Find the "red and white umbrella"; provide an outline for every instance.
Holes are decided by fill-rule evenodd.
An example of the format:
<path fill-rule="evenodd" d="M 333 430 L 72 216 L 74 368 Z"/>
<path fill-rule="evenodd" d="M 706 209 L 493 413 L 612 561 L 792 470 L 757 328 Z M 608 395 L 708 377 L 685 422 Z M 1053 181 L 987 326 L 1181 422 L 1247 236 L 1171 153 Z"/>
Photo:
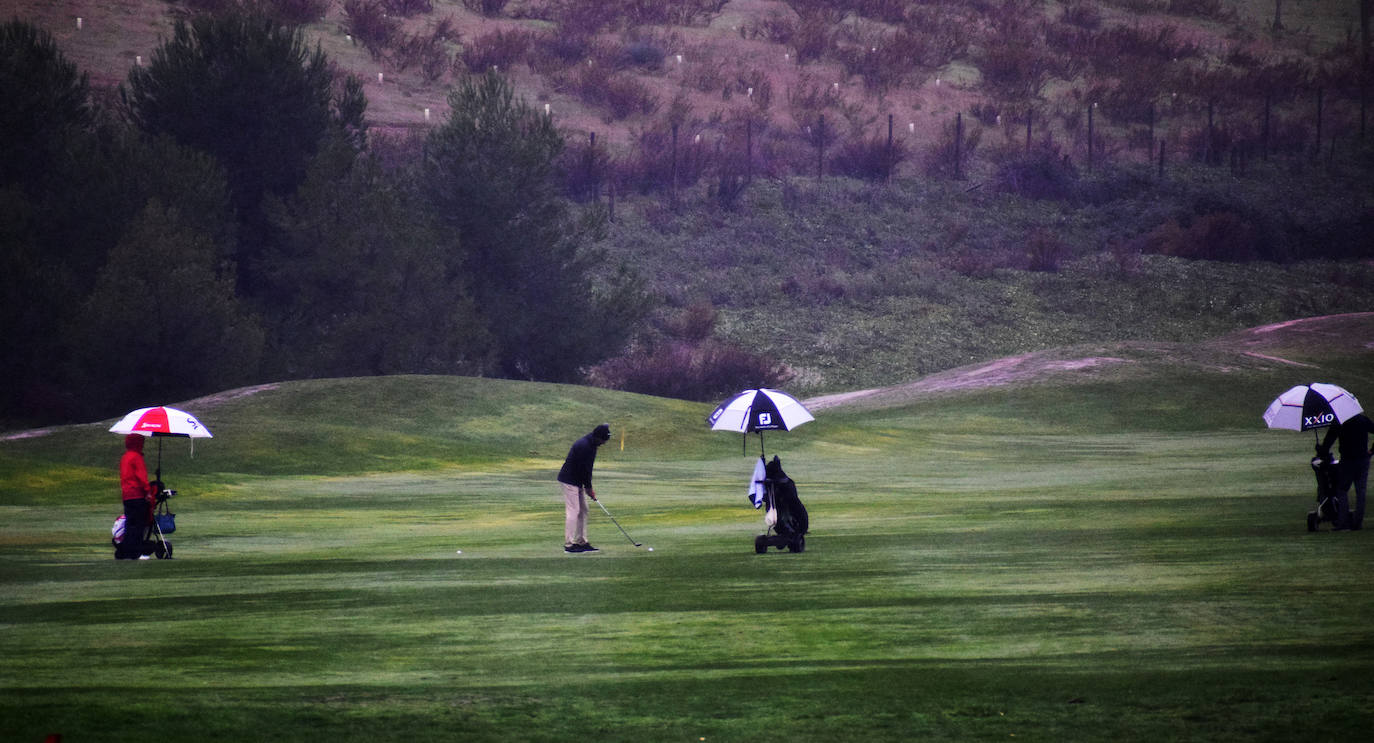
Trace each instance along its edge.
<path fill-rule="evenodd" d="M 211 431 L 192 415 L 179 409 L 163 406 L 137 409 L 129 413 L 108 430 L 111 432 L 124 435 L 134 434 L 158 438 L 158 459 L 156 469 L 156 478 L 161 481 L 161 437 L 206 438 L 213 438 Z"/>
<path fill-rule="evenodd" d="M 175 408 L 159 406 L 138 409 L 129 413 L 108 430 L 113 433 L 122 434 L 139 434 L 145 436 L 174 436 L 194 438 L 213 438 L 210 430 L 191 414 Z"/>

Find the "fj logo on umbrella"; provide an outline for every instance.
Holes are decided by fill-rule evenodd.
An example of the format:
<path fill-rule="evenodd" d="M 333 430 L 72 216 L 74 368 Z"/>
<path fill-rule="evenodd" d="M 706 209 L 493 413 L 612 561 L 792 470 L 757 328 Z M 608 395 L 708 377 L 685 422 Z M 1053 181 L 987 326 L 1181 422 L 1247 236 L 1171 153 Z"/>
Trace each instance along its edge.
<path fill-rule="evenodd" d="M 759 414 L 759 426 L 767 426 L 771 425 L 771 413 L 764 412 Z"/>

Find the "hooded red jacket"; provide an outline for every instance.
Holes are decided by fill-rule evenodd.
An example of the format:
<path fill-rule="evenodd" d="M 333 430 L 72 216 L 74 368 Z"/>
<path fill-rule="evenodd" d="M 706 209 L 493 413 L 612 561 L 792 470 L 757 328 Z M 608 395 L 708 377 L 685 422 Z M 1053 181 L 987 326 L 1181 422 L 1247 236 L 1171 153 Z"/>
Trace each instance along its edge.
<path fill-rule="evenodd" d="M 143 455 L 144 437 L 137 434 L 128 434 L 125 439 L 126 450 L 121 459 L 119 468 L 122 496 L 124 500 L 151 498 L 153 490 L 149 483 L 145 461 Z"/>

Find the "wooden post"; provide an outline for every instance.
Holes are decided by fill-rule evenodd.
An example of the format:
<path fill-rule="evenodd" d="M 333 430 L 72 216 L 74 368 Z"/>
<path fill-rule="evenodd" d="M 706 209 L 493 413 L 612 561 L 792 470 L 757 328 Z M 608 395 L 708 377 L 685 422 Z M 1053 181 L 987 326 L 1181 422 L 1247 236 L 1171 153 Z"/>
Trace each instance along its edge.
<path fill-rule="evenodd" d="M 746 121 L 746 183 L 752 183 L 752 117 Z"/>
<path fill-rule="evenodd" d="M 1267 162 L 1269 154 L 1269 150 L 1271 134 L 1271 116 L 1272 94 L 1266 93 L 1262 124 L 1261 153 L 1262 159 Z"/>
<path fill-rule="evenodd" d="M 677 178 L 678 146 L 678 137 L 679 125 L 674 123 L 671 128 L 671 134 L 672 138 L 671 147 L 672 151 L 671 160 L 671 194 L 675 203 L 677 196 Z"/>
<path fill-rule="evenodd" d="M 890 182 L 892 172 L 893 160 L 893 131 L 894 119 L 893 114 L 889 114 L 888 119 L 888 126 L 887 143 L 885 163 L 885 182 Z"/>
<path fill-rule="evenodd" d="M 1167 139 L 1161 139 L 1159 148 L 1158 167 L 1158 177 L 1162 179 L 1164 175 L 1166 154 L 1166 149 Z"/>
<path fill-rule="evenodd" d="M 1207 109 L 1207 133 L 1204 145 L 1204 162 L 1208 165 L 1212 165 L 1214 156 L 1213 150 L 1214 132 L 1214 101 L 1209 98 Z"/>
<path fill-rule="evenodd" d="M 956 126 L 954 148 L 954 176 L 955 180 L 962 180 L 962 175 L 961 157 L 963 128 L 962 121 L 962 112 L 956 114 Z"/>
<path fill-rule="evenodd" d="M 1154 146 L 1155 142 L 1154 135 L 1156 108 L 1153 100 L 1150 104 L 1148 112 L 1148 137 L 1147 164 L 1154 155 Z"/>
<path fill-rule="evenodd" d="M 595 158 L 596 136 L 594 131 L 589 134 L 589 146 L 586 161 L 587 178 L 590 182 L 593 192 L 593 201 L 599 201 L 600 194 L 599 183 L 596 178 L 595 171 Z"/>
<path fill-rule="evenodd" d="M 1087 161 L 1087 166 L 1090 171 L 1093 166 L 1093 147 L 1094 125 L 1094 104 L 1090 102 L 1088 105 L 1088 124 Z"/>
<path fill-rule="evenodd" d="M 1316 120 L 1316 134 L 1315 153 L 1316 159 L 1320 159 L 1322 140 L 1323 110 L 1324 92 L 1324 88 L 1318 86 L 1317 93 Z"/>
<path fill-rule="evenodd" d="M 822 114 L 818 119 L 816 138 L 818 155 L 817 156 L 817 174 L 818 180 L 823 179 L 824 146 L 825 136 L 825 126 L 824 117 Z"/>

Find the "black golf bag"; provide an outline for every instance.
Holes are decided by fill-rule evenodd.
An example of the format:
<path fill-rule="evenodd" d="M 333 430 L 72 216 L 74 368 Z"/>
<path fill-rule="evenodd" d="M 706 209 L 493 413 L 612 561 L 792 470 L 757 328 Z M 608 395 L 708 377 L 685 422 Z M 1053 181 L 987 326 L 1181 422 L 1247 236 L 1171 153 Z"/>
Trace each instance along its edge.
<path fill-rule="evenodd" d="M 802 552 L 805 548 L 805 535 L 809 529 L 808 513 L 798 496 L 795 483 L 783 472 L 779 458 L 775 456 L 765 467 L 763 506 L 765 510 L 766 532 L 755 538 L 755 550 L 757 554 L 767 553 L 768 547 L 785 548 L 793 552 Z"/>
<path fill-rule="evenodd" d="M 1325 522 L 1338 523 L 1338 515 L 1343 517 L 1342 521 L 1349 523 L 1350 513 L 1340 514 L 1340 510 L 1344 507 L 1339 497 L 1340 476 L 1338 472 L 1338 461 L 1328 455 L 1315 457 L 1310 462 L 1317 482 L 1317 508 L 1307 513 L 1307 527 L 1309 532 L 1317 530 L 1320 523 Z"/>

